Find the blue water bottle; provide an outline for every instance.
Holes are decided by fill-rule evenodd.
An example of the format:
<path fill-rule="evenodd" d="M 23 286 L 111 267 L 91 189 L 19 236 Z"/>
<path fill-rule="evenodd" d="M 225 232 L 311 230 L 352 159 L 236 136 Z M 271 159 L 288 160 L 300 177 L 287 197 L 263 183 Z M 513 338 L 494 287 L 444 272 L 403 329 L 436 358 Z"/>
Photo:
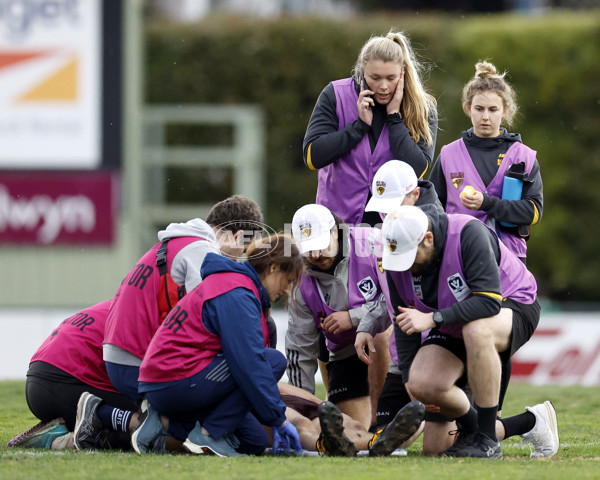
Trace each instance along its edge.
<path fill-rule="evenodd" d="M 511 200 L 520 200 L 522 197 L 523 185 L 524 179 L 528 176 L 525 172 L 525 162 L 521 162 L 516 164 L 511 165 L 503 179 L 502 199 Z M 507 227 L 516 227 L 517 225 L 509 222 L 499 221 L 500 225 Z"/>

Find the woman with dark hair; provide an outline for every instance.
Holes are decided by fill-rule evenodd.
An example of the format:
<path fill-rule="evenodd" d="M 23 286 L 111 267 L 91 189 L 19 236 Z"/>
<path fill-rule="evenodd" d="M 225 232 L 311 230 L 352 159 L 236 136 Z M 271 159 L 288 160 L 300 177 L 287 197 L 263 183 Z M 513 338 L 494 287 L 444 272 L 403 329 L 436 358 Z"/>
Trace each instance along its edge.
<path fill-rule="evenodd" d="M 274 449 L 301 449 L 296 428 L 285 419 L 285 405 L 280 398 L 277 385 L 286 368 L 285 355 L 270 347 L 267 320 L 270 302 L 287 295 L 290 287 L 297 283 L 303 268 L 301 256 L 293 240 L 285 235 L 276 234 L 269 237 L 255 240 L 248 248 L 246 262 L 239 263 L 215 254 L 208 254 L 202 266 L 202 283 L 178 302 L 153 337 L 140 368 L 140 392 L 144 394 L 140 424 L 132 436 L 132 443 L 137 453 L 162 452 L 166 432 L 184 443 L 184 448 L 195 454 L 209 453 L 224 456 L 237 456 L 245 454 L 261 454 L 268 445 L 268 439 L 261 423 L 274 428 Z"/>

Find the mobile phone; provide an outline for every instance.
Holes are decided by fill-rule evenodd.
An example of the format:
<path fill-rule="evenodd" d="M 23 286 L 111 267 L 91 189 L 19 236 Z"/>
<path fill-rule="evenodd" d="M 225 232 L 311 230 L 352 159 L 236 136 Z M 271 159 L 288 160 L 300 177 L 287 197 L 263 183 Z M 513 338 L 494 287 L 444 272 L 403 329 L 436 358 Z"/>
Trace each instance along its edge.
<path fill-rule="evenodd" d="M 371 89 L 368 85 L 365 78 L 364 73 L 361 78 L 361 83 L 363 88 L 367 90 L 371 90 Z M 372 98 L 372 95 L 367 95 L 367 97 Z"/>

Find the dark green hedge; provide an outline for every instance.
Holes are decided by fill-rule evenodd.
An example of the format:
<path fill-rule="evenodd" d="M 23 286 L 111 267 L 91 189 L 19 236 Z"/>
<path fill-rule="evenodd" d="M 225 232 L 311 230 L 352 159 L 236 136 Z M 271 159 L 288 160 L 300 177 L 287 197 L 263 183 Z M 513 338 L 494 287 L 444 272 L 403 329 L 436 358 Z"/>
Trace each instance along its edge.
<path fill-rule="evenodd" d="M 438 100 L 441 120 L 436 152 L 470 126 L 470 120 L 461 112 L 460 97 L 462 86 L 474 73 L 474 64 L 480 59 L 489 59 L 500 69 L 509 71 L 509 79 L 517 89 L 521 113 L 513 130 L 521 133 L 525 142 L 538 151 L 545 191 L 545 210 L 542 222 L 533 228 L 528 264 L 538 279 L 541 294 L 556 300 L 597 300 L 600 281 L 600 257 L 597 253 L 600 225 L 597 218 L 600 209 L 600 99 L 600 10 L 580 13 L 560 13 L 544 16 L 519 16 L 503 14 L 472 17 L 411 15 L 361 18 L 355 21 L 335 22 L 312 18 L 263 21 L 218 17 L 193 25 L 152 24 L 147 26 L 146 61 L 146 101 L 150 103 L 242 103 L 261 104 L 266 112 L 268 135 L 267 141 L 268 191 L 267 221 L 275 228 L 281 228 L 299 206 L 314 201 L 317 175 L 304 167 L 301 148 L 305 128 L 318 94 L 329 81 L 349 75 L 359 49 L 370 35 L 384 33 L 393 28 L 407 31 L 419 56 L 430 65 L 428 86 Z"/>

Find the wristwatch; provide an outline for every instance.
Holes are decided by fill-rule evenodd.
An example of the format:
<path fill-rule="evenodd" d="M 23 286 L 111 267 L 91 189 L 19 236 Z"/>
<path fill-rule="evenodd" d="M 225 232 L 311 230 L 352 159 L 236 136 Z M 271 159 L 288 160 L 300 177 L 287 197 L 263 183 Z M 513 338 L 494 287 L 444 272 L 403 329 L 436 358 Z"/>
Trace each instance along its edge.
<path fill-rule="evenodd" d="M 433 313 L 433 321 L 435 324 L 435 328 L 441 328 L 443 325 L 443 319 L 442 315 L 440 311 L 437 311 Z"/>

